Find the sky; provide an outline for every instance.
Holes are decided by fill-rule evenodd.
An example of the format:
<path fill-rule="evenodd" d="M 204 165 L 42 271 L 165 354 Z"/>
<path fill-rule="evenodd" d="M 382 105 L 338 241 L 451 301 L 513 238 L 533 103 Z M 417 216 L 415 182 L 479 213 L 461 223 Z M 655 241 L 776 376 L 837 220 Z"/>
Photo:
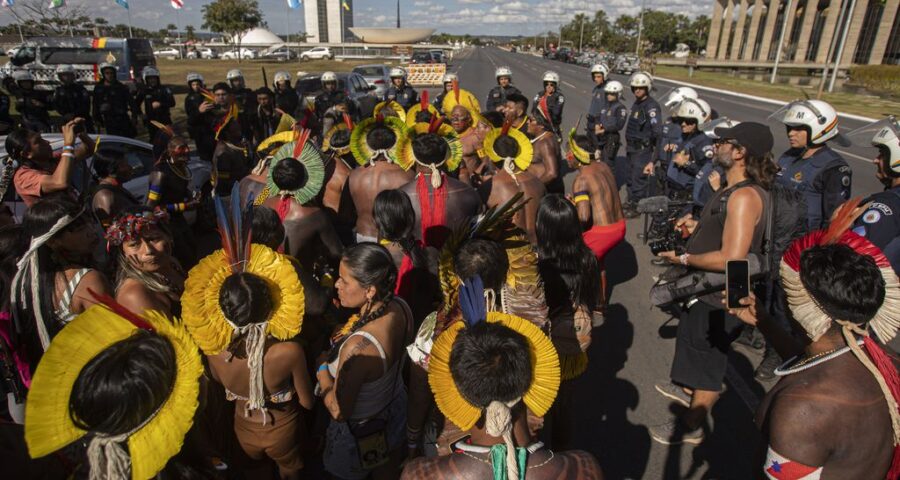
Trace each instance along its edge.
<path fill-rule="evenodd" d="M 602 8 L 612 20 L 622 14 L 636 14 L 642 4 L 637 0 L 603 0 L 599 1 L 571 0 L 401 0 L 401 26 L 435 28 L 439 32 L 458 34 L 482 34 L 486 32 L 497 35 L 528 35 L 557 28 L 562 23 L 566 23 L 577 13 L 591 13 Z M 169 23 L 176 23 L 182 29 L 187 25 L 194 25 L 199 31 L 202 24 L 202 6 L 210 1 L 183 0 L 185 7 L 179 11 L 172 9 L 169 0 L 129 0 L 133 25 L 157 31 Z M 356 26 L 393 27 L 396 21 L 396 0 L 354 0 L 354 22 Z M 257 0 L 271 31 L 283 33 L 289 28 L 293 34 L 304 30 L 303 7 L 289 11 L 286 0 Z M 649 8 L 694 16 L 702 14 L 712 15 L 712 0 L 643 0 Z M 69 5 L 88 5 L 90 17 L 105 17 L 111 24 L 128 23 L 127 11 L 112 0 L 68 0 Z M 13 20 L 5 8 L 0 8 L 0 24 L 8 24 Z M 19 3 L 28 0 L 15 0 Z"/>

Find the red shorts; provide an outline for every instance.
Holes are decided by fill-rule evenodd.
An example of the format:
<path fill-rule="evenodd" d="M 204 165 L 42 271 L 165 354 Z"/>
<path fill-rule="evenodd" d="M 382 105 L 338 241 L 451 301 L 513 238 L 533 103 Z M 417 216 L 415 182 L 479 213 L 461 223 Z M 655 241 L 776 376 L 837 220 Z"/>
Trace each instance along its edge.
<path fill-rule="evenodd" d="M 601 265 L 606 254 L 616 245 L 624 239 L 626 231 L 626 224 L 624 219 L 612 224 L 599 226 L 595 226 L 583 233 L 583 239 L 588 248 L 594 253 Z"/>

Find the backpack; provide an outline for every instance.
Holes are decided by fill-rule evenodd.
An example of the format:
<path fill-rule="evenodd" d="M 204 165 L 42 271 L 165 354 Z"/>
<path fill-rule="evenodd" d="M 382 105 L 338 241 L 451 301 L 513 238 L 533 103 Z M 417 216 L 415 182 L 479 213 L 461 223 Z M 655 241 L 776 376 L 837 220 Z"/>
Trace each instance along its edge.
<path fill-rule="evenodd" d="M 808 233 L 808 227 L 806 219 L 808 211 L 805 199 L 800 192 L 778 183 L 773 183 L 768 191 L 769 208 L 767 214 L 767 222 L 763 245 L 763 252 L 767 259 L 767 271 L 769 279 L 777 278 L 780 261 L 784 253 L 790 246 L 792 242 Z"/>

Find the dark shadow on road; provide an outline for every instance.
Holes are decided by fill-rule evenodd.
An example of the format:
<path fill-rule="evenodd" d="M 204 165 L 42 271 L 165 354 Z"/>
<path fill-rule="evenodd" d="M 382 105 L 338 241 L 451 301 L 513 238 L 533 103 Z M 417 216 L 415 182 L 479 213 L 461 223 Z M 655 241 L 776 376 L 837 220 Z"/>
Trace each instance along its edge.
<path fill-rule="evenodd" d="M 604 260 L 607 278 L 607 298 L 612 298 L 613 288 L 618 285 L 622 284 L 636 277 L 638 273 L 638 262 L 634 247 L 626 240 L 624 240 L 610 250 L 606 255 Z"/>

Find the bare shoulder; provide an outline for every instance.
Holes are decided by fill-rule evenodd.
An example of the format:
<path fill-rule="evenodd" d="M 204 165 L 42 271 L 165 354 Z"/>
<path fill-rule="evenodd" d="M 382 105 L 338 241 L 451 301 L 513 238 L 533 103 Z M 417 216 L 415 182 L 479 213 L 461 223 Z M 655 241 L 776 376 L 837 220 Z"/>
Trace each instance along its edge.
<path fill-rule="evenodd" d="M 268 349 L 266 355 L 267 359 L 279 361 L 292 361 L 304 358 L 304 351 L 301 345 L 294 341 L 289 340 L 273 343 Z"/>
<path fill-rule="evenodd" d="M 582 480 L 603 480 L 604 477 L 600 466 L 595 457 L 586 451 L 576 450 L 560 452 L 556 454 L 557 463 L 562 473 L 558 478 L 570 478 Z"/>
<path fill-rule="evenodd" d="M 128 309 L 137 313 L 141 313 L 145 310 L 159 310 L 164 307 L 158 300 L 152 291 L 138 281 L 131 279 L 126 279 L 119 287 L 116 292 L 116 301 Z"/>

